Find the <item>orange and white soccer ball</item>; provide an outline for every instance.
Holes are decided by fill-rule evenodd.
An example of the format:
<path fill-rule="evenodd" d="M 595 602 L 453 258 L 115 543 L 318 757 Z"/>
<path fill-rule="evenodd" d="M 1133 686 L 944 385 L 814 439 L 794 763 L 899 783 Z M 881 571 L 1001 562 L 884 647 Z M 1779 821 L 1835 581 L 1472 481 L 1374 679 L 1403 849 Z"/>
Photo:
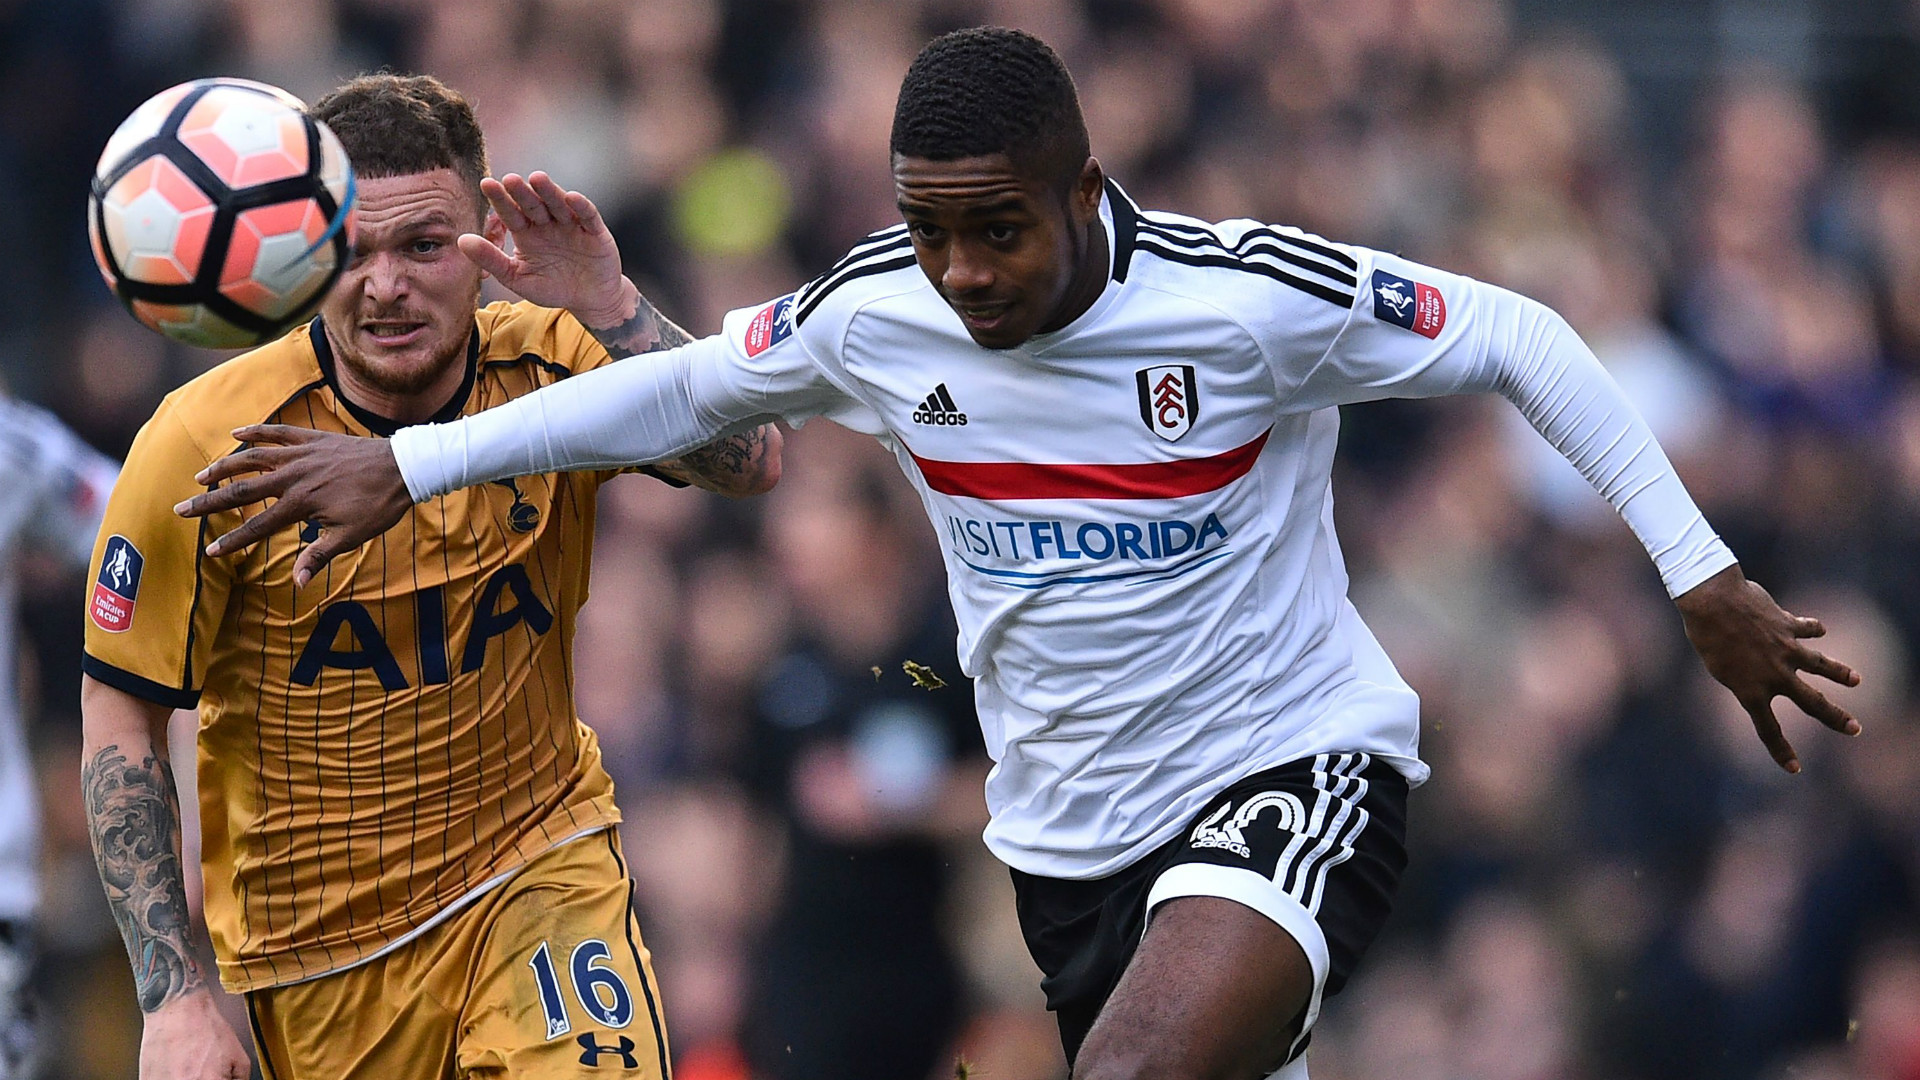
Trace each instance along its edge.
<path fill-rule="evenodd" d="M 185 344 L 216 348 L 244 348 L 272 339 L 310 314 L 337 280 L 350 255 L 354 196 L 353 168 L 336 137 L 295 97 L 270 85 L 217 77 L 177 85 L 146 101 L 125 120 L 106 144 L 93 179 L 88 221 L 96 263 L 109 286 L 140 322 Z"/>

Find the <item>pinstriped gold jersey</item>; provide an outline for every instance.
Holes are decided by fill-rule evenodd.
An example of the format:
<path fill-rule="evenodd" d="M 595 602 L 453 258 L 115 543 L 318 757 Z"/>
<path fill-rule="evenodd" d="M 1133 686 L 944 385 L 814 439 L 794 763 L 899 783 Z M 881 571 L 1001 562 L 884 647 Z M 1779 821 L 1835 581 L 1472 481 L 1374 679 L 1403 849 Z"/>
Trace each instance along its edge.
<path fill-rule="evenodd" d="M 198 768 L 208 919 L 225 985 L 237 991 L 287 983 L 348 966 L 396 943 L 465 897 L 564 839 L 619 820 L 593 733 L 577 720 L 569 647 L 587 590 L 596 490 L 607 473 L 552 474 L 464 490 L 417 506 L 394 530 L 333 562 L 303 590 L 292 586 L 292 565 L 310 530 L 290 527 L 236 558 L 203 556 L 205 540 L 230 529 L 255 507 L 197 522 L 178 518 L 170 507 L 197 491 L 194 473 L 236 447 L 231 429 L 260 421 L 363 435 L 390 433 L 391 425 L 342 398 L 319 320 L 277 342 L 229 361 L 171 394 L 135 440 L 96 546 L 84 665 L 92 677 L 159 704 L 199 708 Z M 437 420 L 483 410 L 609 359 L 570 315 L 525 304 L 495 304 L 477 313 L 466 382 Z"/>

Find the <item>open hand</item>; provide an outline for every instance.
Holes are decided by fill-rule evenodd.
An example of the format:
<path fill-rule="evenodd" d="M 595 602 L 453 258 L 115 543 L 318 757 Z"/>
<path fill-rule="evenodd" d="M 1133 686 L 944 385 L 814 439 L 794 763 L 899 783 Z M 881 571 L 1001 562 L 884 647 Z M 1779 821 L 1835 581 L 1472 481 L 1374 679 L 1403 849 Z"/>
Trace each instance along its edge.
<path fill-rule="evenodd" d="M 271 499 L 275 502 L 209 543 L 205 554 L 218 557 L 240 551 L 281 530 L 313 521 L 321 533 L 300 552 L 294 567 L 294 583 L 303 587 L 333 556 L 361 545 L 395 525 L 413 505 L 388 441 L 281 425 L 255 425 L 235 430 L 234 437 L 249 446 L 212 463 L 196 475 L 196 482 L 210 486 L 231 481 L 176 505 L 175 512 L 185 517 L 201 517 Z"/>
<path fill-rule="evenodd" d="M 1771 703 L 1782 695 L 1824 725 L 1846 735 L 1858 735 L 1860 723 L 1799 676 L 1804 671 L 1847 687 L 1858 686 L 1861 677 L 1849 667 L 1807 646 L 1803 641 L 1825 635 L 1825 628 L 1817 619 L 1797 617 L 1779 607 L 1763 587 L 1747 580 L 1736 564 L 1676 599 L 1687 635 L 1711 675 L 1731 691 L 1752 720 L 1759 737 L 1777 763 L 1791 774 L 1801 769 L 1796 752 L 1783 734 Z"/>
<path fill-rule="evenodd" d="M 513 237 L 514 254 L 510 255 L 486 237 L 469 232 L 456 240 L 462 253 L 507 288 L 537 305 L 569 309 L 591 329 L 617 325 L 632 315 L 639 290 L 622 275 L 618 247 L 593 202 L 578 192 L 563 190 L 547 173 L 538 170 L 524 178 L 511 172 L 500 179 L 484 178 L 480 184 L 495 213 Z"/>

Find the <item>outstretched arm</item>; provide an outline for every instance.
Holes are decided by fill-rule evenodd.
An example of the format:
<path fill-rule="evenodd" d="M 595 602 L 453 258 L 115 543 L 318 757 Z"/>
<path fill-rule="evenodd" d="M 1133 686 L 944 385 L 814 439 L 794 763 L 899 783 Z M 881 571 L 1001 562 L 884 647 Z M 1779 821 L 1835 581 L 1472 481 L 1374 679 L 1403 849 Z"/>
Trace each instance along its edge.
<path fill-rule="evenodd" d="M 504 285 L 534 303 L 570 310 L 614 359 L 678 348 L 694 339 L 660 313 L 621 272 L 617 245 L 594 204 L 582 193 L 565 191 L 545 173 L 537 171 L 524 178 L 516 174 L 481 181 L 482 190 L 516 245 L 512 256 L 484 235 L 468 234 L 458 239 L 461 252 Z M 659 475 L 734 497 L 765 493 L 778 483 L 781 441 L 778 429 L 769 424 L 725 437 L 648 468 Z"/>
<path fill-rule="evenodd" d="M 490 480 L 550 472 L 623 468 L 675 458 L 724 436 L 762 426 L 775 415 L 799 419 L 832 411 L 848 399 L 815 368 L 796 337 L 747 358 L 732 342 L 739 335 L 732 332 L 664 351 L 647 363 L 609 363 L 457 421 L 403 428 L 390 441 L 277 425 L 250 426 L 232 433 L 247 448 L 216 460 L 196 475 L 195 483 L 216 487 L 177 504 L 175 512 L 192 518 L 270 500 L 270 504 L 209 544 L 207 554 L 222 557 L 305 520 L 319 523 L 322 535 L 302 549 L 294 568 L 295 583 L 302 586 L 336 554 L 357 547 L 395 524 L 415 502 Z"/>
<path fill-rule="evenodd" d="M 1710 674 L 1728 688 L 1749 714 L 1764 745 L 1782 769 L 1797 773 L 1800 763 L 1772 711 L 1772 701 L 1782 695 L 1834 731 L 1857 735 L 1860 724 L 1801 677 L 1803 671 L 1849 687 L 1860 680 L 1851 669 L 1804 644 L 1825 632 L 1816 620 L 1797 617 L 1780 608 L 1761 587 L 1745 579 L 1732 553 L 1709 526 L 1643 419 L 1579 336 L 1551 308 L 1516 293 L 1373 252 L 1373 287 L 1411 280 L 1435 295 L 1431 317 L 1416 332 L 1382 297 L 1363 291 L 1332 345 L 1289 398 L 1293 408 L 1312 408 L 1382 398 L 1496 391 L 1506 397 L 1622 516 L 1653 559 L 1682 617 L 1687 634 Z"/>
<path fill-rule="evenodd" d="M 1710 674 L 1729 689 L 1750 717 L 1764 746 L 1783 769 L 1796 774 L 1801 766 L 1773 711 L 1772 701 L 1783 696 L 1833 731 L 1857 736 L 1860 723 L 1800 676 L 1803 671 L 1845 686 L 1858 685 L 1859 677 L 1852 669 L 1804 644 L 1826 632 L 1817 620 L 1795 616 L 1780 607 L 1762 587 L 1746 579 L 1734 557 L 1706 523 L 1643 419 L 1590 351 L 1560 316 L 1538 303 L 1501 290 L 1493 300 L 1503 315 L 1490 329 L 1489 363 L 1480 378 L 1513 401 L 1537 430 L 1562 452 L 1625 518 L 1656 561 L 1680 612 L 1687 636 Z"/>
<path fill-rule="evenodd" d="M 318 522 L 322 535 L 302 549 L 293 569 L 296 586 L 302 586 L 337 553 L 355 548 L 392 527 L 418 501 L 491 480 L 550 472 L 623 468 L 671 459 L 734 431 L 757 426 L 778 410 L 755 407 L 759 396 L 727 390 L 727 344 L 717 337 L 663 352 L 656 363 L 608 365 L 578 374 L 459 421 L 402 428 L 392 439 L 363 438 L 284 425 L 253 425 L 232 432 L 247 448 L 215 460 L 196 475 L 195 482 L 211 489 L 174 506 L 181 516 L 199 517 L 268 500 L 272 503 L 208 545 L 206 554 L 217 557 L 240 551 L 278 531 L 304 521 Z"/>
<path fill-rule="evenodd" d="M 1783 696 L 1833 731 L 1857 736 L 1860 723 L 1800 676 L 1803 671 L 1845 686 L 1857 685 L 1860 677 L 1847 666 L 1804 644 L 1826 632 L 1816 619 L 1798 617 L 1782 609 L 1761 586 L 1746 580 L 1733 555 L 1708 526 L 1643 419 L 1589 349 L 1561 317 L 1537 302 L 1481 285 L 1494 316 L 1487 329 L 1486 362 L 1465 387 L 1496 390 L 1513 401 L 1530 423 L 1579 469 L 1593 487 L 1619 511 L 1653 557 L 1681 615 L 1687 636 L 1710 674 L 1729 689 L 1749 715 L 1762 742 L 1778 765 L 1792 774 L 1801 770 L 1798 756 L 1782 732 L 1771 702 Z"/>

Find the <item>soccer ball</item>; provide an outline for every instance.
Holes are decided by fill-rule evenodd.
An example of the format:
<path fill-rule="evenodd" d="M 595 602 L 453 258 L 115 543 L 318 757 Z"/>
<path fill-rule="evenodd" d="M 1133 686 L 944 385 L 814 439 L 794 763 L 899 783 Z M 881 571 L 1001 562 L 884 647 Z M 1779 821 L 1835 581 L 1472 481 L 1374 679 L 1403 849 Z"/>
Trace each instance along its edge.
<path fill-rule="evenodd" d="M 215 78 L 183 83 L 148 99 L 123 122 L 105 146 L 93 179 L 88 218 L 93 254 L 107 284 L 140 322 L 180 342 L 211 348 L 246 348 L 275 338 L 314 309 L 345 268 L 351 243 L 354 180 L 350 162 L 332 131 L 308 114 L 300 99 L 271 86 L 239 79 Z"/>

